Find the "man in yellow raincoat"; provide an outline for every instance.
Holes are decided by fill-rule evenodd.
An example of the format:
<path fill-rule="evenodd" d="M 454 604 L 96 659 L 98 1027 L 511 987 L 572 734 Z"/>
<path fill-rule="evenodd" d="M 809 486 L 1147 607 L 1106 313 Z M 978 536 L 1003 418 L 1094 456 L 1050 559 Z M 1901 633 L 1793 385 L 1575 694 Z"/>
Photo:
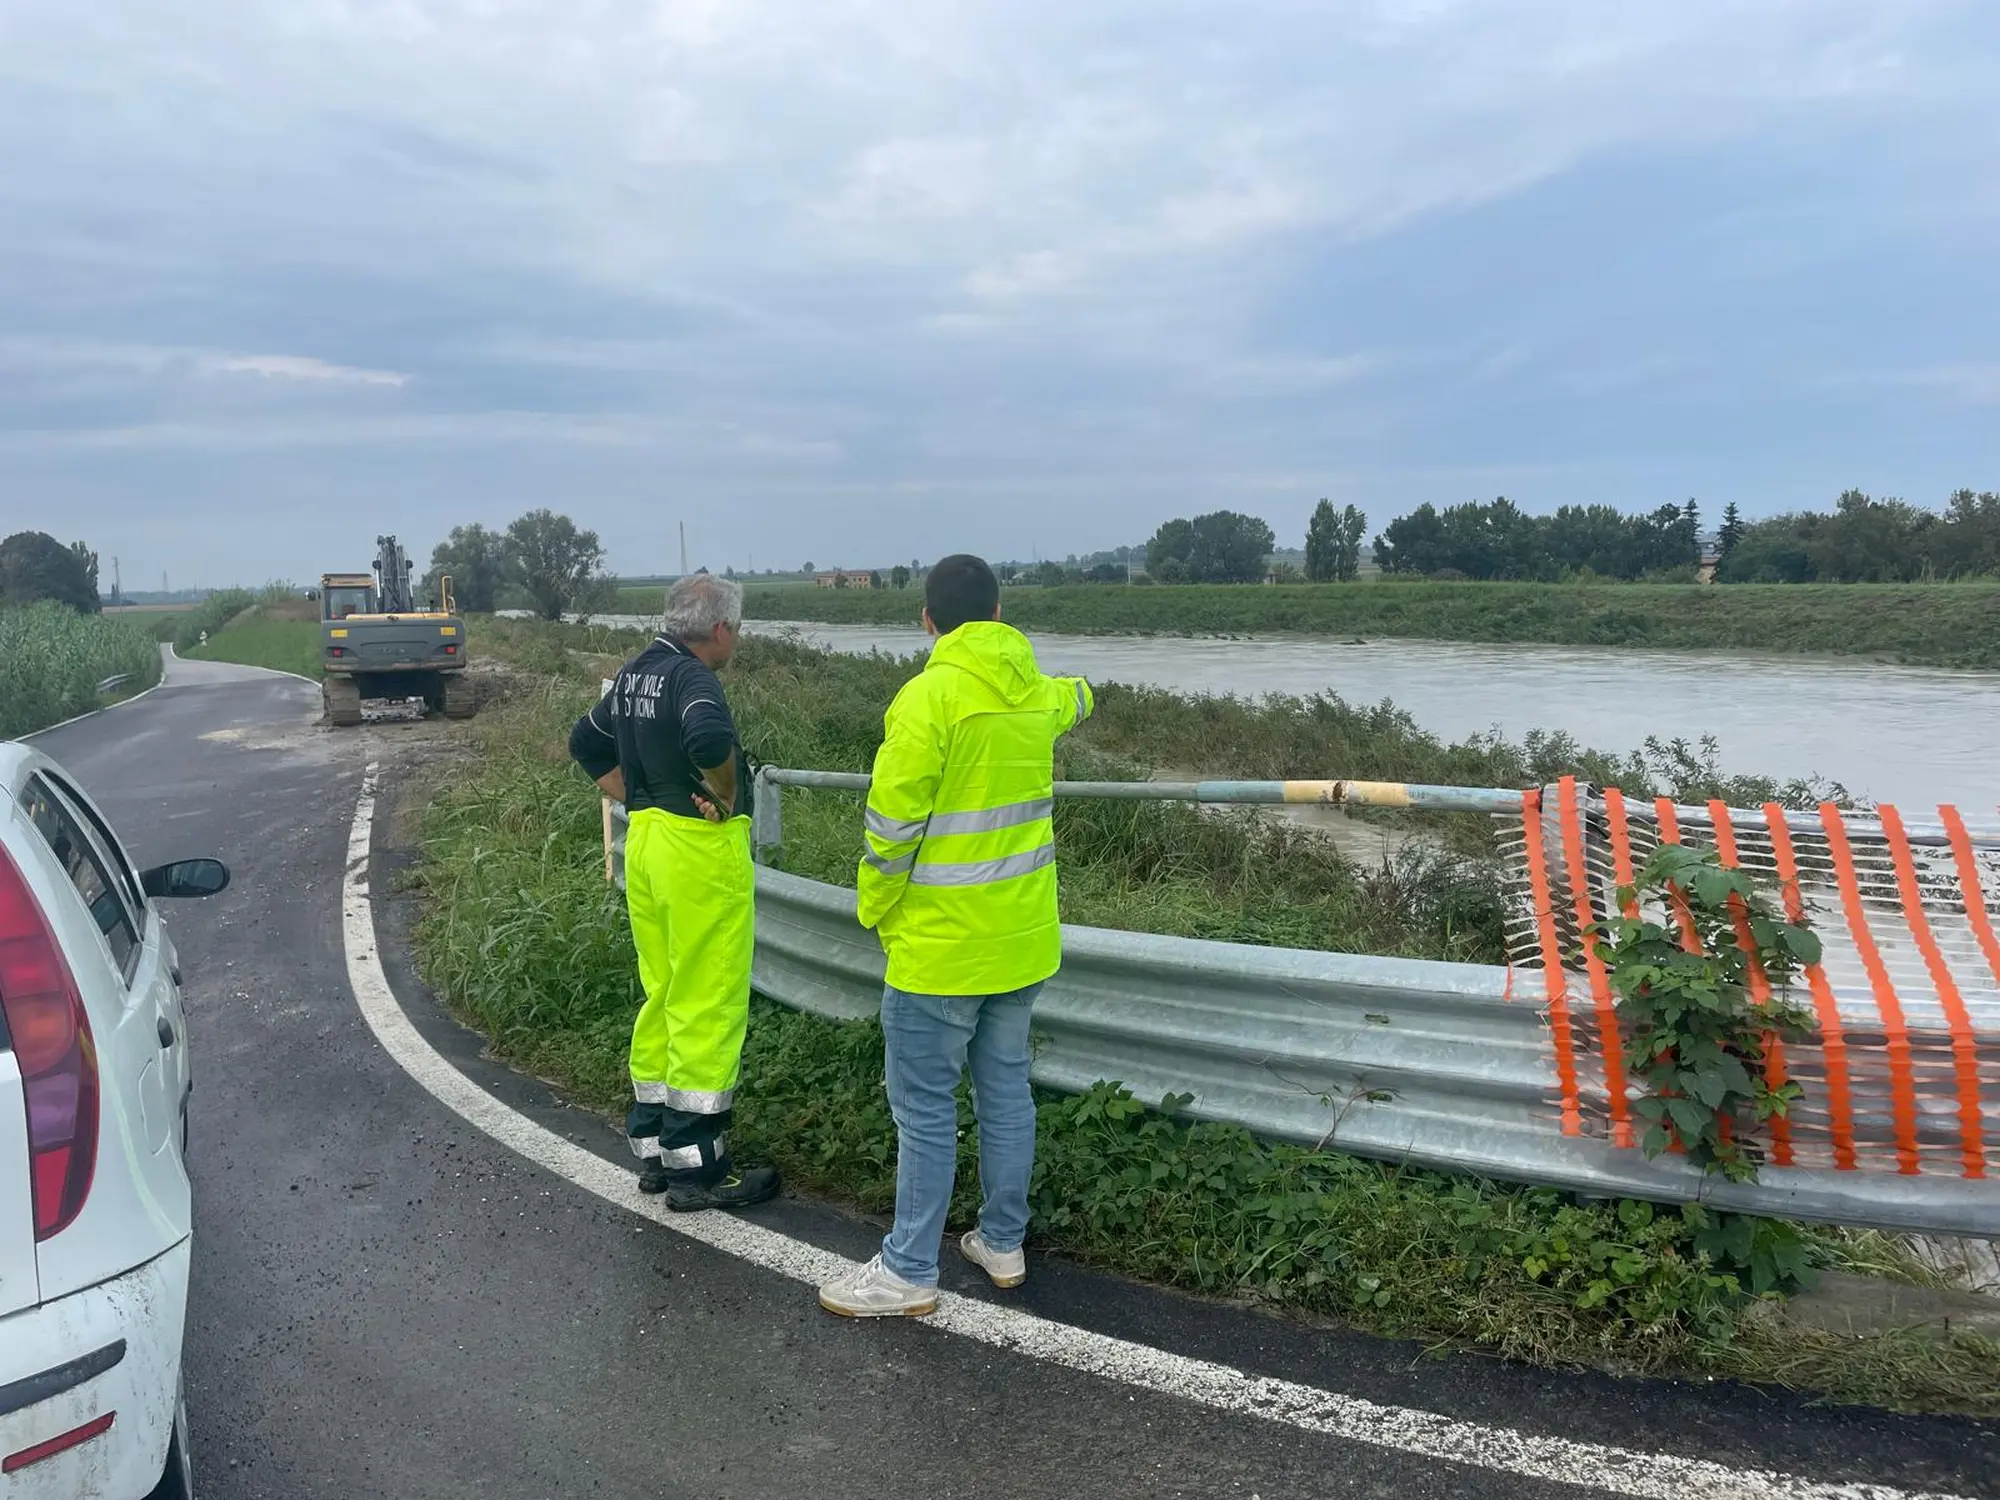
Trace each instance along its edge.
<path fill-rule="evenodd" d="M 1003 1288 L 1022 1283 L 1036 1124 L 1029 1079 L 1031 1009 L 1038 992 L 1062 963 L 1052 823 L 1054 742 L 1089 717 L 1095 700 L 1083 679 L 1044 676 L 1026 637 L 999 621 L 999 586 L 988 565 L 962 554 L 937 563 L 926 579 L 925 625 L 937 639 L 925 669 L 899 692 L 886 717 L 865 814 L 865 849 L 858 875 L 859 921 L 876 930 L 888 956 L 883 1009 L 888 1090 L 899 1139 L 896 1217 L 877 1258 L 820 1289 L 822 1306 L 846 1316 L 923 1315 L 936 1307 L 939 1253 L 957 1162 L 955 1091 L 969 1063 L 979 1130 L 982 1205 L 978 1225 L 960 1240 L 961 1253 Z"/>
<path fill-rule="evenodd" d="M 737 1169 L 726 1146 L 747 1022 L 754 929 L 754 878 L 749 836 L 752 784 L 717 671 L 731 659 L 740 630 L 742 587 L 704 572 L 681 579 L 668 594 L 662 630 L 652 643 L 620 670 L 610 691 L 571 731 L 570 754 L 630 816 L 625 858 L 628 909 L 645 999 L 634 1025 L 630 1056 L 634 1101 L 627 1115 L 630 1145 L 641 1161 L 640 1190 L 665 1194 L 671 1209 L 738 1208 L 766 1200 L 778 1191 L 778 1173 L 769 1167 Z"/>

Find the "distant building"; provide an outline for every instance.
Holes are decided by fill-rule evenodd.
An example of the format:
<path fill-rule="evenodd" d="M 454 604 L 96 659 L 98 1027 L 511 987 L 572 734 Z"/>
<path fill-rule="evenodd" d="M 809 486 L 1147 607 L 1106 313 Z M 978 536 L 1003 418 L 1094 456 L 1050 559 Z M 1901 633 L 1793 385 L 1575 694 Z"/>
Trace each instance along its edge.
<path fill-rule="evenodd" d="M 815 579 L 816 586 L 829 589 L 839 588 L 868 589 L 873 587 L 873 574 L 867 570 L 835 570 L 816 573 Z"/>
<path fill-rule="evenodd" d="M 1697 575 L 1698 582 L 1705 584 L 1713 583 L 1721 561 L 1721 542 L 1719 534 L 1711 534 L 1700 539 L 1698 552 Z"/>

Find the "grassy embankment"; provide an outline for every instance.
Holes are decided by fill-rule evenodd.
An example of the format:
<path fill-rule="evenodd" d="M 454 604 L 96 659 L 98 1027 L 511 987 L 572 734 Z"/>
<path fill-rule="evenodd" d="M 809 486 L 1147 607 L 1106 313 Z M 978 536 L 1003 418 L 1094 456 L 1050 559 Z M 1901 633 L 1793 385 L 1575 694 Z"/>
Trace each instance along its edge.
<path fill-rule="evenodd" d="M 1106 1084 L 1085 1096 L 1042 1098 L 1032 1241 L 1100 1267 L 1210 1294 L 1244 1296 L 1430 1344 L 1465 1345 L 1535 1362 L 1738 1375 L 1870 1402 L 2000 1412 L 2000 1347 L 1967 1335 L 1843 1339 L 1793 1329 L 1747 1292 L 1755 1266 L 1714 1245 L 1701 1216 L 1630 1203 L 1575 1205 L 1556 1193 L 1414 1171 L 1254 1139 L 1238 1129 L 1186 1124 Z M 504 1055 L 609 1112 L 623 1108 L 625 1046 L 636 997 L 628 932 L 603 874 L 597 804 L 563 752 L 567 727 L 628 637 L 494 622 L 483 630 L 489 651 L 514 668 L 510 694 L 467 729 L 480 755 L 427 805 L 419 957 L 429 982 Z M 1066 804 L 1059 810 L 1066 919 L 1259 942 L 1462 958 L 1494 958 L 1500 940 L 1490 870 L 1475 856 L 1430 853 L 1372 872 L 1285 828 L 1158 805 Z M 1097 721 L 1064 750 L 1070 773 L 1137 775 L 1155 757 L 1187 765 L 1218 744 L 1229 751 L 1207 769 L 1277 774 L 1305 755 L 1408 779 L 1528 781 L 1567 768 L 1601 774 L 1612 762 L 1551 739 L 1534 750 L 1489 741 L 1446 747 L 1389 709 L 1353 710 L 1330 699 L 1250 708 L 1106 688 Z M 776 1161 L 794 1185 L 882 1213 L 893 1201 L 894 1133 L 880 1081 L 881 1035 L 875 1023 L 839 1025 L 758 1002 L 734 1138 L 745 1158 Z M 783 642 L 750 642 L 728 682 L 747 740 L 772 762 L 857 769 L 868 764 L 886 699 L 911 668 L 882 659 L 829 658 Z M 805 873 L 851 881 L 859 819 L 852 797 L 791 794 L 784 863 Z M 1917 1268 L 1879 1238 L 1810 1232 L 1820 1264 L 1917 1278 Z M 973 1208 L 976 1138 L 968 1109 L 957 1219 Z"/>
<path fill-rule="evenodd" d="M 45 603 L 0 612 L 0 739 L 15 738 L 64 721 L 153 686 L 161 675 L 159 654 L 154 637 L 140 627 L 100 615 L 88 616 L 54 603 Z M 121 674 L 129 680 L 112 694 L 99 694 L 99 683 Z"/>
<path fill-rule="evenodd" d="M 1169 635 L 1300 633 L 1688 650 L 1742 650 L 1859 656 L 1934 666 L 2000 669 L 2000 585 L 1981 583 L 1926 585 L 1746 585 L 1530 584 L 1377 580 L 1325 586 L 1078 587 L 1009 589 L 1004 603 L 1008 619 L 1026 628 L 1069 633 L 1145 633 Z M 745 609 L 752 618 L 824 622 L 913 625 L 922 602 L 915 591 L 825 590 L 813 586 L 750 586 Z M 623 607 L 641 613 L 660 611 L 660 590 L 630 590 Z"/>
<path fill-rule="evenodd" d="M 271 668 L 318 680 L 322 676 L 320 628 L 317 603 L 301 599 L 289 589 L 274 588 L 258 593 L 235 589 L 215 594 L 197 608 L 177 614 L 160 627 L 171 631 L 177 654 L 189 658 Z"/>

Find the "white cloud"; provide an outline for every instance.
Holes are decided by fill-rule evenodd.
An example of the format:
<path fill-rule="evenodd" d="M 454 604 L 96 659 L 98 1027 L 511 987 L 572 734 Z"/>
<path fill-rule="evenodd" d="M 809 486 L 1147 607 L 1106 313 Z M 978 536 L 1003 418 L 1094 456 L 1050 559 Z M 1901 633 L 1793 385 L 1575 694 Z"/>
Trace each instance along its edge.
<path fill-rule="evenodd" d="M 223 375 L 253 375 L 273 380 L 315 384 L 402 387 L 411 377 L 400 372 L 347 366 L 303 355 L 231 353 L 197 346 L 162 345 L 77 338 L 0 338 L 0 369 L 35 374 L 57 371 L 97 371 L 149 381 Z"/>
<path fill-rule="evenodd" d="M 311 414 L 239 423 L 209 418 L 56 429 L 0 429 L 0 452 L 35 455 L 98 452 L 170 452 L 232 454 L 318 448 L 394 450 L 467 444 L 612 449 L 784 465 L 822 462 L 839 454 L 837 444 L 748 427 L 726 419 L 667 417 L 644 413 L 567 413 L 527 410 L 484 411 L 367 416 Z"/>
<path fill-rule="evenodd" d="M 348 385 L 403 387 L 411 377 L 404 373 L 339 365 L 310 357 L 285 355 L 231 355 L 212 359 L 206 367 L 218 373 L 253 375 L 278 380 Z"/>
<path fill-rule="evenodd" d="M 1135 0 L 978 0 L 924 7 L 879 0 L 316 0 L 219 0 L 192 15 L 141 0 L 15 0 L 0 75 L 19 102 L 9 134 L 54 111 L 95 122 L 65 135 L 45 174 L 14 196 L 71 207 L 129 191 L 168 235 L 136 249 L 166 255 L 213 224 L 235 260 L 301 255 L 385 268 L 423 260 L 562 266 L 630 288 L 671 278 L 728 282 L 833 256 L 927 273 L 984 295 L 1034 296 L 1266 240 L 1309 225 L 1340 238 L 1380 233 L 1415 216 L 1505 193 L 1608 148 L 1730 135 L 1792 110 L 1917 96 L 1931 81 L 1903 44 L 1946 5 L 1816 0 L 1745 7 L 1730 0 L 1508 4 L 1379 0 L 1336 6 L 1261 0 L 1234 8 Z"/>

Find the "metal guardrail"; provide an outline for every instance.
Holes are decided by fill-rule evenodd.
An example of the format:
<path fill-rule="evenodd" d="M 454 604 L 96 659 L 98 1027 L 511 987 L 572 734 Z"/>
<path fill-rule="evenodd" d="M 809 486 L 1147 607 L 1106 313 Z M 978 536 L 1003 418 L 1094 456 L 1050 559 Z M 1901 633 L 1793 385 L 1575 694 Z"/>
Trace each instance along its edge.
<path fill-rule="evenodd" d="M 1063 967 L 1036 1005 L 1036 1081 L 1069 1092 L 1114 1079 L 1145 1101 L 1192 1093 L 1188 1116 L 1240 1124 L 1261 1135 L 1383 1159 L 1605 1196 L 1708 1203 L 1731 1210 L 1900 1231 L 2000 1236 L 2000 1183 L 1990 1178 L 1766 1164 L 1756 1184 L 1727 1184 L 1672 1156 L 1651 1160 L 1601 1131 L 1565 1130 L 1558 1101 L 1577 1096 L 1587 1117 L 1602 1121 L 1610 1106 L 1606 1079 L 1581 1070 L 1559 1078 L 1548 1010 L 1518 969 L 1293 950 L 1065 926 Z M 857 925 L 854 892 L 759 865 L 754 983 L 760 993 L 791 1007 L 838 1019 L 877 1014 L 885 963 L 875 936 Z M 1109 796 L 1212 803 L 1419 806 L 1522 816 L 1522 792 L 1355 782 L 1229 783 L 1059 783 L 1058 796 Z M 759 772 L 753 838 L 761 859 L 782 840 L 782 786 L 864 791 L 866 775 L 765 768 Z M 607 877 L 622 884 L 623 812 L 606 805 Z"/>
<path fill-rule="evenodd" d="M 1261 1135 L 1387 1160 L 1608 1196 L 1707 1202 L 1725 1209 L 1902 1231 L 1976 1235 L 2000 1233 L 2000 1191 L 1992 1182 L 1766 1167 L 1758 1184 L 1730 1185 L 1676 1159 L 1653 1160 L 1605 1140 L 1561 1135 L 1549 1102 L 1558 1087 L 1543 1020 L 1531 1003 L 1511 997 L 1505 968 L 1310 952 L 1065 926 L 1063 968 L 1036 1003 L 1034 1078 L 1044 1086 L 1078 1092 L 1105 1078 L 1120 1081 L 1143 1101 L 1191 1092 L 1190 1117 L 1240 1124 Z M 765 867 L 758 870 L 754 988 L 784 1005 L 838 1019 L 878 1013 L 885 965 L 876 937 L 857 923 L 854 892 Z"/>
<path fill-rule="evenodd" d="M 114 691 L 128 683 L 134 674 L 119 674 L 105 679 L 97 684 L 97 693 L 101 695 Z"/>

